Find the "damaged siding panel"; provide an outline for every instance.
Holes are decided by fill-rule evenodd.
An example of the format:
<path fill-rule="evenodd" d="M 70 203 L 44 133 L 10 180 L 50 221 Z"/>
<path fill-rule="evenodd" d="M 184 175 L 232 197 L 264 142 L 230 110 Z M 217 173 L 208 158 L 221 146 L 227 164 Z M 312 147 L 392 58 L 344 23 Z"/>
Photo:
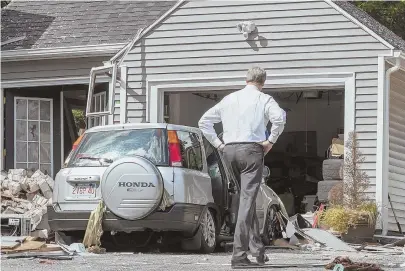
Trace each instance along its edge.
<path fill-rule="evenodd" d="M 402 227 L 405 227 L 405 147 L 405 71 L 399 70 L 391 75 L 391 80 L 389 116 L 389 191 L 395 213 Z M 394 217 L 390 207 L 389 216 L 389 221 L 388 228 L 392 231 L 398 231 Z"/>
<path fill-rule="evenodd" d="M 274 1 L 270 2 L 232 1 L 191 1 L 182 6 L 145 38 L 141 46 L 136 46 L 125 59 L 125 63 L 128 67 L 128 114 L 128 122 L 141 122 L 145 120 L 146 112 L 146 85 L 149 80 L 177 79 L 213 77 L 245 76 L 247 69 L 254 65 L 258 65 L 266 69 L 269 74 L 288 74 L 356 72 L 355 126 L 359 133 L 359 148 L 365 156 L 365 162 L 361 166 L 369 176 L 371 184 L 367 191 L 372 199 L 375 195 L 375 180 L 376 140 L 378 55 L 389 53 L 389 49 L 326 3 L 322 1 Z M 259 33 L 246 42 L 236 26 L 242 20 L 253 20 Z"/>
<path fill-rule="evenodd" d="M 92 67 L 103 65 L 102 61 L 106 61 L 106 57 L 94 57 L 90 58 L 77 58 L 69 59 L 47 60 L 26 61 L 14 62 L 1 62 L 1 70 L 2 82 L 18 80 L 30 80 L 46 78 L 47 79 L 51 78 L 82 77 L 89 76 Z"/>

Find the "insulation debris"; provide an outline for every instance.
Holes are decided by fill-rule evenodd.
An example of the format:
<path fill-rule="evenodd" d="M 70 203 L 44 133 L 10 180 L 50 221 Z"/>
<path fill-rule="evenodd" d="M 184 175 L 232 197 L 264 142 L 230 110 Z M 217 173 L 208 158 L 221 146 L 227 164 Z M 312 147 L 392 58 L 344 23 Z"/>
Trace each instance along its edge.
<path fill-rule="evenodd" d="M 38 225 L 47 225 L 47 223 L 41 223 L 42 220 L 47 211 L 47 205 L 50 205 L 53 191 L 54 181 L 51 177 L 38 170 L 34 172 L 23 169 L 11 169 L 7 172 L 2 171 L 0 175 L 1 187 L 1 215 L 19 215 L 31 219 L 31 229 L 32 231 L 36 230 Z"/>

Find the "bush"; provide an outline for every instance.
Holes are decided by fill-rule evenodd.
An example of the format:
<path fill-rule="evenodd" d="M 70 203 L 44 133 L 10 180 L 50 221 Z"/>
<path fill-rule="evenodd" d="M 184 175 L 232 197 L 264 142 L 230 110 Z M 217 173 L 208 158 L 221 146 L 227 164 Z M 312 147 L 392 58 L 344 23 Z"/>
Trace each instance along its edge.
<path fill-rule="evenodd" d="M 77 129 L 78 132 L 80 129 L 84 129 L 86 127 L 84 111 L 82 110 L 77 109 L 73 109 L 72 111 L 75 123 L 75 125 Z"/>
<path fill-rule="evenodd" d="M 350 227 L 355 228 L 359 224 L 367 223 L 370 227 L 374 227 L 378 214 L 376 205 L 373 203 L 367 203 L 355 209 L 351 209 L 343 206 L 333 206 L 321 213 L 320 218 L 321 223 L 327 226 L 340 233 L 347 233 Z"/>
<path fill-rule="evenodd" d="M 350 132 L 346 145 L 345 159 L 343 169 L 344 181 L 332 188 L 329 194 L 330 206 L 326 210 L 319 214 L 320 218 L 320 223 L 340 233 L 347 233 L 350 227 L 355 227 L 359 224 L 368 223 L 369 227 L 374 227 L 378 214 L 376 204 L 368 199 L 365 192 L 369 184 L 369 179 L 366 173 L 360 168 L 360 164 L 364 161 L 363 155 L 359 152 L 356 134 L 355 132 Z"/>

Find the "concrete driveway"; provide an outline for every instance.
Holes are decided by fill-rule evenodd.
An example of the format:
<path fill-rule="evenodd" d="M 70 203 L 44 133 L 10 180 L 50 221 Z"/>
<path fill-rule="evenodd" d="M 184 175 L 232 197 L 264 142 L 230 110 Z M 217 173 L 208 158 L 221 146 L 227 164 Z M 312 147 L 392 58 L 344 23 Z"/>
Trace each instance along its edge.
<path fill-rule="evenodd" d="M 1 270 L 6 271 L 46 271 L 44 270 L 55 271 L 60 270 L 67 271 L 86 270 L 90 271 L 97 270 L 143 270 L 147 271 L 156 270 L 160 271 L 164 270 L 195 271 L 218 270 L 231 270 L 230 265 L 231 253 L 219 253 L 207 255 L 170 253 L 171 254 L 151 253 L 144 254 L 124 253 L 109 253 L 100 255 L 92 254 L 84 256 L 75 256 L 73 260 L 53 261 L 41 264 L 39 259 L 7 259 L 1 261 Z M 295 263 L 304 264 L 325 263 L 330 262 L 337 256 L 349 256 L 352 260 L 373 263 L 378 263 L 384 266 L 384 270 L 404 270 L 404 267 L 399 267 L 399 265 L 405 263 L 405 255 L 386 255 L 366 253 L 342 253 L 322 251 L 309 252 L 278 250 L 272 250 L 267 252 L 271 260 L 270 264 L 284 264 Z M 279 270 L 325 270 L 321 267 L 315 267 L 311 268 L 305 267 L 277 268 Z M 273 270 L 276 268 L 266 268 L 266 270 Z"/>

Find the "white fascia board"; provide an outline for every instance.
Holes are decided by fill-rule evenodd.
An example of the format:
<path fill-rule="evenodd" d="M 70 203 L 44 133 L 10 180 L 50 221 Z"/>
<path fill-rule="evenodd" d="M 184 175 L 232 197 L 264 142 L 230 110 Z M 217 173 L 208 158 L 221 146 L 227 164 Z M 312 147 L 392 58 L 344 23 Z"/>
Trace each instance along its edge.
<path fill-rule="evenodd" d="M 49 48 L 31 49 L 11 50 L 1 51 L 1 62 L 6 62 L 26 60 L 54 59 L 67 58 L 83 57 L 100 56 L 106 56 L 114 54 L 122 48 L 126 43 L 118 43 L 116 44 L 92 45 L 83 46 L 61 47 Z"/>
<path fill-rule="evenodd" d="M 390 49 L 394 49 L 394 46 L 392 45 L 384 39 L 379 35 L 363 24 L 355 18 L 353 16 L 337 5 L 331 0 L 323 0 L 336 10 L 351 21 L 357 25 L 368 33 L 380 42 L 386 46 Z"/>
<path fill-rule="evenodd" d="M 89 82 L 89 77 L 87 76 L 85 77 L 78 77 L 56 78 L 51 78 L 31 79 L 27 79 L 1 82 L 1 87 L 4 88 L 15 88 L 30 87 L 37 86 L 35 87 L 46 86 L 66 85 L 81 84 L 88 84 Z M 108 76 L 102 76 L 98 78 L 99 82 L 108 82 L 109 80 Z"/>

